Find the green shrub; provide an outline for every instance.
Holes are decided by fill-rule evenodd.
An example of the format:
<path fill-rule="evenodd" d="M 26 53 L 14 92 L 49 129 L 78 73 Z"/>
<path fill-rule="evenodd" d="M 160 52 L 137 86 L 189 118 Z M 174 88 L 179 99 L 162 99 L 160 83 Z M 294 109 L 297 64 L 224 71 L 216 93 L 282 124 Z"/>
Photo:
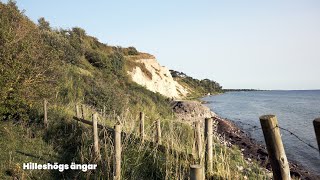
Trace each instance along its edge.
<path fill-rule="evenodd" d="M 133 55 L 139 55 L 139 53 L 136 49 L 135 47 L 129 47 L 127 48 L 123 48 L 122 50 L 124 55 L 130 55 L 128 56 Z"/>
<path fill-rule="evenodd" d="M 107 57 L 103 54 L 93 50 L 87 50 L 85 53 L 85 57 L 89 62 L 91 64 L 96 67 L 100 68 L 104 68 L 108 67 L 108 61 Z"/>
<path fill-rule="evenodd" d="M 29 108 L 29 107 L 24 99 L 19 97 L 17 94 L 15 94 L 13 89 L 9 91 L 8 95 L 0 105 L 0 110 L 1 120 L 8 121 L 6 120 L 23 121 L 28 121 L 29 119 L 28 113 L 30 109 Z"/>
<path fill-rule="evenodd" d="M 53 48 L 57 57 L 57 58 L 69 63 L 76 64 L 78 63 L 81 55 L 70 43 L 68 38 L 66 37 L 65 36 L 64 32 L 54 31 L 42 31 L 42 37 L 47 45 Z"/>

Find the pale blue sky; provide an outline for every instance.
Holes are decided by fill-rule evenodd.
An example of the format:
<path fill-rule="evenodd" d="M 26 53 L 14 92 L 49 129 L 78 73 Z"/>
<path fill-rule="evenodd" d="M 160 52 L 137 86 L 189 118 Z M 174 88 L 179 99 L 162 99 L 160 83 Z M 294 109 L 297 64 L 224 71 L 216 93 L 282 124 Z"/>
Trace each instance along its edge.
<path fill-rule="evenodd" d="M 26 0 L 17 2 L 20 9 L 26 9 L 25 14 L 36 22 L 39 17 L 44 17 L 55 27 L 70 28 L 76 26 L 82 27 L 88 34 L 96 37 L 101 41 L 110 45 L 133 46 L 140 51 L 151 53 L 156 56 L 159 62 L 169 68 L 184 72 L 196 78 L 208 78 L 218 81 L 226 88 L 292 89 L 320 89 L 320 0 L 279 0 L 257 1 L 250 0 L 200 1 L 176 1 L 170 0 L 153 1 L 149 0 L 137 1 L 128 1 L 67 0 L 44 1 Z"/>

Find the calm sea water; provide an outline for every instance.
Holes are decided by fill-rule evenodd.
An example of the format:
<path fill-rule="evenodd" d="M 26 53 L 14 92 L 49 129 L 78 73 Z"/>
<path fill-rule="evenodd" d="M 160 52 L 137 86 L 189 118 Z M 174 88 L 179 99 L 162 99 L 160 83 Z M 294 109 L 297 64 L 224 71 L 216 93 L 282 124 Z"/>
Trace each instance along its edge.
<path fill-rule="evenodd" d="M 315 118 L 320 117 L 320 90 L 312 90 L 308 91 L 265 91 L 243 92 L 230 92 L 220 95 L 206 97 L 202 99 L 209 102 L 208 106 L 221 117 L 227 118 L 232 120 L 241 127 L 256 140 L 264 144 L 263 134 L 261 129 L 253 129 L 252 126 L 243 125 L 241 122 L 248 123 L 260 127 L 259 116 L 267 114 L 274 114 L 278 117 L 279 126 L 288 129 L 300 137 L 300 138 L 316 147 L 317 147 L 317 144 L 312 122 Z M 281 129 L 282 138 L 288 159 L 295 161 L 312 171 L 320 175 L 320 157 L 319 152 L 306 145 L 293 136 Z"/>

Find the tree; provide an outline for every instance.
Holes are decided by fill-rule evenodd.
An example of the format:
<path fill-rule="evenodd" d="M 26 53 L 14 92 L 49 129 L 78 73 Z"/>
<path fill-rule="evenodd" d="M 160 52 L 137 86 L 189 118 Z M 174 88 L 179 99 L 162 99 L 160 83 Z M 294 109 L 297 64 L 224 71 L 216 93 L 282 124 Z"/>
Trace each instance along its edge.
<path fill-rule="evenodd" d="M 72 30 L 73 33 L 75 34 L 81 39 L 86 36 L 86 34 L 85 30 L 79 27 L 73 27 Z"/>
<path fill-rule="evenodd" d="M 46 30 L 50 31 L 51 30 L 50 25 L 51 24 L 47 21 L 46 21 L 44 17 L 42 17 L 38 19 L 38 26 L 40 30 Z"/>
<path fill-rule="evenodd" d="M 128 55 L 137 55 L 140 53 L 135 49 L 137 48 L 132 47 L 128 47 Z"/>

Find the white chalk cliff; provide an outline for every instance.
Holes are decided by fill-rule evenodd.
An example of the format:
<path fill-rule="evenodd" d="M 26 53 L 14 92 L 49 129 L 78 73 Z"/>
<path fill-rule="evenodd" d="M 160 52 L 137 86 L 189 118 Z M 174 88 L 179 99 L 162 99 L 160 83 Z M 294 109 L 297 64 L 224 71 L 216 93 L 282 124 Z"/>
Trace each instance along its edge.
<path fill-rule="evenodd" d="M 188 94 L 188 90 L 184 88 L 184 87 L 174 80 L 168 68 L 162 66 L 158 63 L 156 59 L 141 59 L 139 60 L 135 60 L 135 62 L 140 63 L 145 66 L 152 76 L 150 77 L 142 71 L 140 67 L 136 66 L 132 70 L 128 71 L 128 73 L 132 78 L 133 81 L 145 87 L 149 90 L 155 92 L 157 92 L 167 97 L 179 99 L 184 97 Z"/>

